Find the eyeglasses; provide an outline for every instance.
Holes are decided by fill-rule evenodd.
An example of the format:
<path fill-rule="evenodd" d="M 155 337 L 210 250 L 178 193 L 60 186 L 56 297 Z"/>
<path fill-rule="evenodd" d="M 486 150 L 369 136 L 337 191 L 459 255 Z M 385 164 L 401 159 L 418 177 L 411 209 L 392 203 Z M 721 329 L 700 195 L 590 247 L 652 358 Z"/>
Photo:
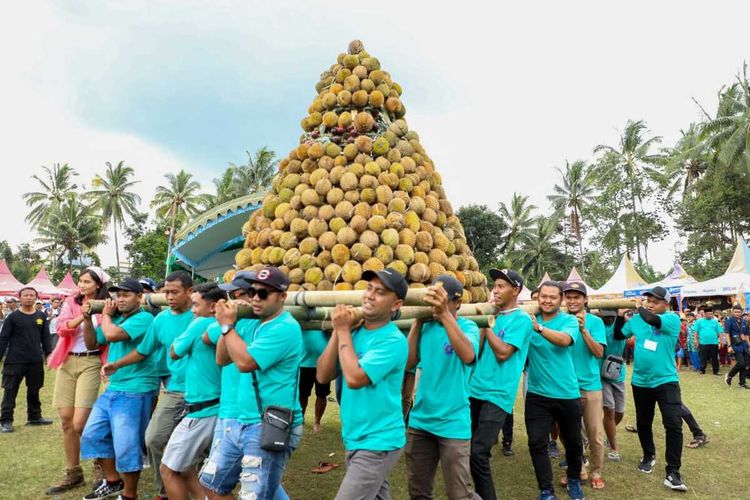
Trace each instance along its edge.
<path fill-rule="evenodd" d="M 251 298 L 253 298 L 257 295 L 260 300 L 265 300 L 273 293 L 279 293 L 275 290 L 265 289 L 266 288 L 261 289 L 251 288 L 248 289 L 247 294 Z"/>

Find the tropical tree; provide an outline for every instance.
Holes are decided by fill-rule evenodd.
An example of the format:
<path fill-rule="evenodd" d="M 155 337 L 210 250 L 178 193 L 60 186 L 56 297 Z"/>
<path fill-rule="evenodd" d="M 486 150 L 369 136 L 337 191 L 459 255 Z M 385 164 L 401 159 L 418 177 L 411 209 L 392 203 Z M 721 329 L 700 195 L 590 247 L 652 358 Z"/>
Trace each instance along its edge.
<path fill-rule="evenodd" d="M 239 166 L 232 163 L 228 164 L 235 170 L 235 180 L 240 197 L 241 196 L 262 191 L 270 187 L 272 179 L 276 172 L 278 164 L 278 160 L 276 160 L 276 153 L 264 146 L 260 148 L 253 154 L 246 150 L 247 163 Z"/>
<path fill-rule="evenodd" d="M 666 158 L 662 184 L 667 185 L 667 194 L 670 199 L 678 192 L 683 198 L 695 183 L 708 169 L 712 161 L 708 142 L 702 136 L 702 128 L 697 124 L 691 123 L 687 130 L 681 130 L 681 136 L 674 147 L 665 149 Z"/>
<path fill-rule="evenodd" d="M 207 195 L 208 202 L 206 208 L 211 208 L 220 205 L 238 197 L 237 185 L 235 181 L 235 173 L 236 167 L 230 166 L 222 173 L 220 177 L 212 179 L 216 191 L 216 195 Z"/>
<path fill-rule="evenodd" d="M 533 226 L 534 222 L 533 211 L 537 208 L 528 202 L 528 196 L 524 196 L 514 192 L 509 206 L 504 202 L 500 203 L 498 211 L 507 228 L 502 236 L 502 243 L 499 251 L 504 254 L 511 254 L 529 240 L 529 229 Z"/>
<path fill-rule="evenodd" d="M 31 177 L 39 184 L 39 191 L 27 192 L 23 196 L 30 211 L 24 220 L 34 228 L 38 228 L 54 205 L 58 205 L 63 202 L 66 197 L 77 189 L 78 185 L 73 182 L 73 178 L 79 174 L 66 163 L 64 164 L 55 163 L 52 168 L 41 166 L 44 173 L 40 176 L 35 174 Z"/>
<path fill-rule="evenodd" d="M 595 192 L 595 188 L 592 179 L 591 171 L 585 161 L 579 160 L 571 164 L 566 161 L 565 172 L 556 166 L 560 179 L 560 184 L 556 184 L 553 188 L 553 194 L 547 197 L 554 209 L 568 215 L 570 228 L 577 240 L 579 249 L 581 271 L 585 274 L 585 267 L 582 240 L 583 212 L 591 203 Z"/>
<path fill-rule="evenodd" d="M 135 171 L 121 161 L 114 167 L 110 162 L 106 162 L 106 171 L 103 177 L 97 174 L 92 181 L 92 187 L 96 188 L 87 193 L 88 198 L 92 201 L 94 209 L 99 210 L 102 218 L 112 223 L 115 246 L 117 267 L 120 263 L 118 236 L 118 223 L 122 228 L 126 215 L 132 218 L 136 215 L 138 206 L 141 202 L 141 197 L 131 191 L 134 185 L 141 181 L 131 180 Z"/>
<path fill-rule="evenodd" d="M 518 256 L 512 260 L 520 261 L 522 274 L 536 283 L 540 280 L 546 269 L 554 269 L 562 256 L 557 247 L 555 237 L 558 231 L 559 218 L 554 215 L 548 217 L 540 216 L 534 218 L 526 240 L 522 248 L 518 250 Z"/>
<path fill-rule="evenodd" d="M 631 219 L 635 222 L 644 211 L 644 199 L 648 197 L 650 190 L 649 180 L 656 181 L 660 180 L 660 173 L 657 167 L 663 162 L 664 156 L 660 153 L 655 153 L 651 150 L 660 143 L 662 138 L 658 136 L 648 137 L 648 131 L 645 122 L 641 120 L 635 121 L 628 120 L 617 147 L 606 145 L 599 145 L 594 148 L 594 153 L 601 153 L 605 156 L 604 161 L 599 164 L 604 167 L 598 173 L 601 178 L 614 182 L 618 179 L 623 178 L 623 186 L 627 191 Z M 641 246 L 647 259 L 647 247 L 648 239 L 641 229 L 636 225 L 634 236 L 638 262 L 642 262 Z"/>
<path fill-rule="evenodd" d="M 456 214 L 459 218 L 463 227 L 466 239 L 481 269 L 485 271 L 498 261 L 498 254 L 500 237 L 506 229 L 505 221 L 500 216 L 485 205 L 467 205 L 460 208 Z"/>

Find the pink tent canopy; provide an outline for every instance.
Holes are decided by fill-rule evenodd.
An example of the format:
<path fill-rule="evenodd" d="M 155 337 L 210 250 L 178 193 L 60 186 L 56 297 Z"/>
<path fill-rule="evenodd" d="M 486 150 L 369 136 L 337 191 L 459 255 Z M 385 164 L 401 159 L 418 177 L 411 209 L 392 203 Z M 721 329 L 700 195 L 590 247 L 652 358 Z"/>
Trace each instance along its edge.
<path fill-rule="evenodd" d="M 77 286 L 70 272 L 68 272 L 63 279 L 57 286 L 58 289 L 66 295 L 71 295 L 77 290 Z"/>
<path fill-rule="evenodd" d="M 54 286 L 54 285 L 50 280 L 46 270 L 42 267 L 35 278 L 26 285 L 37 290 L 41 298 L 48 298 L 55 296 L 66 295 L 63 291 Z"/>
<path fill-rule="evenodd" d="M 0 296 L 6 296 L 15 295 L 24 285 L 16 279 L 12 274 L 5 260 L 4 259 L 0 261 Z"/>

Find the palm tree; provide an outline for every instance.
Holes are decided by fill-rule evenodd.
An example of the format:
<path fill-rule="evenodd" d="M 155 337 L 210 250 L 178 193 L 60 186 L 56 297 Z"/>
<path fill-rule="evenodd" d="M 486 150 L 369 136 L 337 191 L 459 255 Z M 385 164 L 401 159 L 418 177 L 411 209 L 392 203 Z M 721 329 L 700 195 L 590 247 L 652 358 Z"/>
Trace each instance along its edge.
<path fill-rule="evenodd" d="M 91 252 L 98 245 L 106 241 L 106 237 L 102 231 L 101 219 L 92 205 L 88 205 L 80 201 L 78 197 L 73 194 L 68 196 L 59 204 L 53 205 L 46 217 L 43 224 L 38 229 L 39 236 L 34 240 L 41 245 L 41 250 L 54 253 L 60 246 L 68 256 L 68 271 L 72 270 L 72 264 L 76 257 L 81 257 L 87 252 Z M 55 260 L 59 259 L 62 255 L 55 255 Z"/>
<path fill-rule="evenodd" d="M 528 239 L 519 253 L 519 258 L 522 263 L 521 267 L 523 276 L 532 276 L 538 279 L 542 277 L 546 269 L 554 267 L 553 257 L 556 243 L 554 239 L 557 233 L 559 220 L 554 214 L 549 217 L 539 216 L 533 220 L 533 226 L 530 231 Z"/>
<path fill-rule="evenodd" d="M 170 255 L 176 229 L 186 221 L 187 217 L 196 215 L 201 212 L 207 201 L 206 195 L 200 193 L 201 186 L 197 181 L 191 180 L 193 175 L 182 170 L 177 175 L 171 174 L 166 174 L 167 186 L 158 186 L 154 197 L 149 206 L 155 209 L 157 217 L 170 218 L 167 259 Z"/>
<path fill-rule="evenodd" d="M 561 180 L 561 184 L 556 184 L 553 188 L 554 194 L 547 197 L 555 210 L 565 213 L 570 210 L 569 217 L 570 227 L 578 241 L 581 271 L 585 274 L 584 256 L 582 246 L 582 226 L 583 222 L 582 213 L 591 203 L 595 193 L 595 188 L 592 181 L 591 170 L 584 161 L 578 160 L 571 165 L 566 161 L 565 172 L 556 167 Z"/>
<path fill-rule="evenodd" d="M 663 184 L 667 186 L 667 194 L 670 198 L 679 191 L 683 196 L 690 190 L 693 185 L 708 169 L 711 163 L 708 143 L 701 135 L 701 127 L 692 122 L 687 130 L 681 130 L 681 136 L 673 148 L 669 148 L 665 150 L 666 157 Z"/>
<path fill-rule="evenodd" d="M 30 211 L 24 220 L 35 229 L 39 227 L 42 223 L 52 207 L 63 202 L 67 195 L 75 191 L 79 187 L 71 179 L 79 174 L 67 164 L 54 163 L 52 168 L 41 166 L 45 174 L 41 177 L 35 174 L 31 178 L 37 181 L 41 189 L 38 191 L 25 193 L 23 196 Z"/>
<path fill-rule="evenodd" d="M 235 178 L 236 166 L 230 166 L 222 173 L 220 177 L 212 179 L 216 192 L 215 196 L 210 194 L 206 195 L 207 201 L 206 207 L 207 209 L 215 207 L 234 199 L 238 197 L 237 185 L 235 182 Z"/>
<path fill-rule="evenodd" d="M 529 239 L 529 229 L 534 225 L 534 219 L 531 213 L 537 208 L 532 204 L 528 204 L 528 196 L 524 196 L 514 192 L 509 206 L 502 202 L 500 203 L 498 212 L 505 222 L 507 229 L 502 236 L 503 242 L 500 249 L 501 254 L 511 254 Z"/>
<path fill-rule="evenodd" d="M 113 228 L 117 266 L 119 267 L 120 263 L 118 237 L 118 223 L 122 226 L 126 215 L 132 217 L 138 213 L 137 208 L 141 201 L 140 196 L 130 191 L 134 185 L 140 181 L 130 180 L 135 171 L 121 160 L 114 168 L 110 162 L 105 162 L 107 167 L 104 177 L 96 174 L 91 185 L 100 189 L 90 190 L 87 195 L 96 209 L 100 210 L 102 219 L 111 221 Z"/>
<path fill-rule="evenodd" d="M 624 174 L 629 193 L 630 209 L 632 218 L 636 221 L 639 211 L 643 211 L 643 200 L 645 188 L 644 176 L 659 181 L 659 173 L 656 168 L 663 160 L 663 155 L 651 152 L 652 148 L 660 143 L 662 138 L 660 136 L 646 137 L 647 127 L 643 120 L 635 121 L 628 120 L 617 147 L 606 145 L 599 145 L 594 148 L 594 153 L 603 153 L 607 158 L 601 165 L 610 166 L 598 174 L 605 178 L 618 178 Z M 638 262 L 642 262 L 641 245 L 647 244 L 640 235 L 640 230 L 635 230 L 635 236 Z"/>
<path fill-rule="evenodd" d="M 232 163 L 228 164 L 235 170 L 235 180 L 239 196 L 244 196 L 251 193 L 256 193 L 270 187 L 272 179 L 276 172 L 278 161 L 275 159 L 276 153 L 264 146 L 257 150 L 254 155 L 247 151 L 247 164 L 238 166 Z"/>

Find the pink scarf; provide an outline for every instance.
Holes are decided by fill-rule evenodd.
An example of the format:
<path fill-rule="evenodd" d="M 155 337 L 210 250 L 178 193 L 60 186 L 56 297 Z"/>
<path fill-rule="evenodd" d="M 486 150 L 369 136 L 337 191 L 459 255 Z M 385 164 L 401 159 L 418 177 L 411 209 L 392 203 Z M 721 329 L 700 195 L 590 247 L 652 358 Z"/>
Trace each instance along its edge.
<path fill-rule="evenodd" d="M 64 362 L 71 350 L 73 345 L 73 339 L 82 327 L 80 324 L 77 328 L 67 328 L 68 321 L 76 318 L 82 314 L 82 307 L 75 300 L 79 293 L 66 299 L 61 312 L 57 319 L 57 332 L 59 339 L 57 344 L 53 352 L 48 358 L 48 365 L 52 368 L 59 368 Z M 107 353 L 107 348 L 104 347 L 100 356 L 102 363 L 106 363 Z M 96 315 L 98 323 L 101 323 L 101 315 Z"/>

